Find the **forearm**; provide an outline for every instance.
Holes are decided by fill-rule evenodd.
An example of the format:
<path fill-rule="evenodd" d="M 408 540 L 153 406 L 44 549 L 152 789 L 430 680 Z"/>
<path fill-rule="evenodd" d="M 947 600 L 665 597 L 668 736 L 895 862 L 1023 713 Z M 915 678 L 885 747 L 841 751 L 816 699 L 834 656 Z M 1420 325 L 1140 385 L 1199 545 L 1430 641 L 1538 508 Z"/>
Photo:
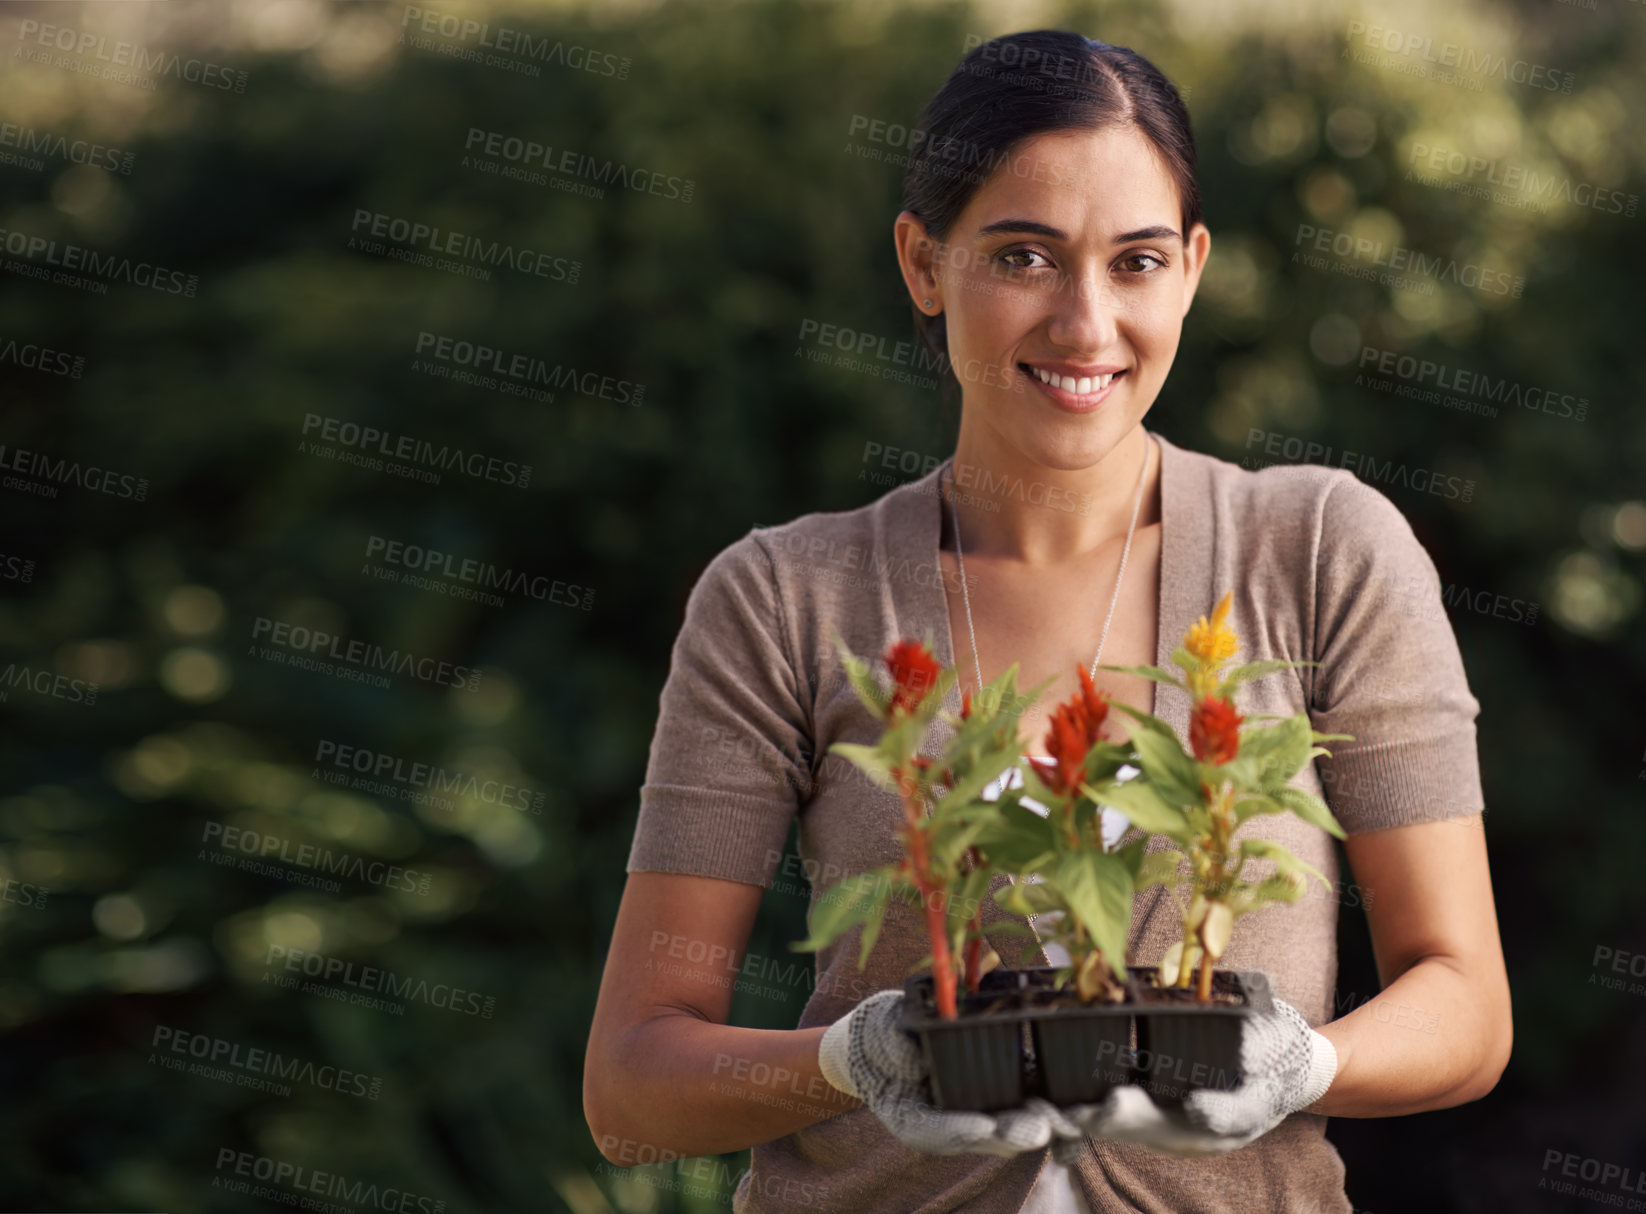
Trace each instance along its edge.
<path fill-rule="evenodd" d="M 630 1164 L 663 1158 L 704 1156 L 740 1150 L 778 1138 L 858 1106 L 860 1102 L 835 1089 L 818 1070 L 817 1051 L 825 1027 L 791 1030 L 766 1030 L 727 1026 L 682 1013 L 663 1013 L 635 1026 L 618 1042 L 606 1067 L 588 1082 L 598 1090 L 604 1124 L 593 1128 L 602 1154 L 615 1163 Z"/>
<path fill-rule="evenodd" d="M 1507 1057 L 1508 1024 L 1502 1023 L 1499 1001 L 1448 960 L 1430 956 L 1411 966 L 1376 997 L 1318 1031 L 1331 1040 L 1338 1056 L 1338 1072 L 1329 1090 L 1307 1110 L 1322 1115 L 1357 1117 L 1396 1116 L 1450 1107 L 1479 1098 L 1493 1087 Z"/>

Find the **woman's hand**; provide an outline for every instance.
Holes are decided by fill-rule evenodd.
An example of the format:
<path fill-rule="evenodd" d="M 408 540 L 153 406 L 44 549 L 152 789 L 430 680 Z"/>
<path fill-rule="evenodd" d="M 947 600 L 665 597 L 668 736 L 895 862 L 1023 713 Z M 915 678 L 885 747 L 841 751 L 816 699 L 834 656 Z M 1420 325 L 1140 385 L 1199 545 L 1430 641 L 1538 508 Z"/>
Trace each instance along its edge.
<path fill-rule="evenodd" d="M 928 1073 L 917 1042 L 897 1024 L 904 997 L 899 990 L 886 990 L 869 997 L 828 1029 L 820 1043 L 818 1059 L 822 1074 L 839 1090 L 864 1101 L 893 1135 L 914 1150 L 935 1155 L 974 1153 L 1009 1156 L 1046 1147 L 1056 1133 L 1079 1134 L 1078 1129 L 1046 1101 L 1030 1098 L 1024 1108 L 995 1113 L 939 1109 L 929 1103 Z"/>
<path fill-rule="evenodd" d="M 1270 1012 L 1243 1019 L 1240 1052 L 1243 1082 L 1232 1090 L 1198 1089 L 1187 1094 L 1180 1109 L 1157 1105 L 1142 1086 L 1126 1085 L 1114 1088 L 1102 1104 L 1066 1108 L 1063 1112 L 1093 1138 L 1138 1142 L 1179 1155 L 1217 1154 L 1242 1147 L 1277 1126 L 1289 1115 L 1311 1105 L 1325 1093 L 1337 1071 L 1337 1057 L 1332 1042 L 1309 1026 L 1300 1012 L 1277 997 Z"/>

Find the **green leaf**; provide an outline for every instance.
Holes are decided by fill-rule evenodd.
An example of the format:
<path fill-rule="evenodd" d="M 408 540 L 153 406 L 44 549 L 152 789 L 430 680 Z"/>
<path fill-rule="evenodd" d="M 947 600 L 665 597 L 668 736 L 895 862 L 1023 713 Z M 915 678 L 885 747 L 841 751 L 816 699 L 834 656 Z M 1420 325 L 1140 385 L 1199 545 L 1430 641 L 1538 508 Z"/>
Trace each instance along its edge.
<path fill-rule="evenodd" d="M 1266 659 L 1243 664 L 1235 667 L 1225 674 L 1215 693 L 1221 698 L 1228 699 L 1233 688 L 1246 682 L 1298 666 L 1314 665 L 1319 663 L 1311 662 L 1296 662 L 1279 659 Z"/>
<path fill-rule="evenodd" d="M 1169 849 L 1158 852 L 1145 853 L 1134 882 L 1139 889 L 1147 888 L 1157 885 L 1172 885 L 1185 882 L 1191 879 L 1180 871 L 1180 866 L 1185 857 L 1184 853 L 1176 849 Z"/>
<path fill-rule="evenodd" d="M 886 904 L 895 887 L 906 884 L 898 873 L 897 865 L 887 865 L 880 868 L 848 877 L 829 889 L 818 901 L 810 916 L 808 937 L 803 941 L 791 944 L 792 951 L 815 952 L 827 946 L 857 926 L 873 918 L 876 922 L 872 932 L 877 935 Z M 866 947 L 859 968 L 867 961 Z"/>
<path fill-rule="evenodd" d="M 1159 718 L 1118 701 L 1110 701 L 1113 707 L 1140 724 L 1149 731 L 1174 740 L 1177 736 L 1170 725 Z M 1133 739 L 1134 745 L 1136 736 L 1134 733 Z"/>
<path fill-rule="evenodd" d="M 941 799 L 940 804 L 951 802 L 963 804 L 976 800 L 986 788 L 1017 762 L 1021 754 L 1021 743 L 1015 743 L 1004 749 L 987 753 L 970 762 L 956 762 L 952 759 L 944 765 L 956 768 L 957 781 Z"/>
<path fill-rule="evenodd" d="M 1275 799 L 1305 821 L 1322 829 L 1340 840 L 1346 838 L 1345 832 L 1325 803 L 1313 795 L 1301 789 L 1287 787 L 1275 790 L 1273 794 Z"/>
<path fill-rule="evenodd" d="M 891 700 L 890 694 L 882 690 L 873 675 L 868 663 L 853 654 L 837 630 L 832 633 L 834 643 L 838 651 L 849 682 L 865 706 L 873 715 L 882 720 L 886 717 Z"/>
<path fill-rule="evenodd" d="M 1139 764 L 1148 783 L 1169 806 L 1182 807 L 1200 804 L 1202 799 L 1199 766 L 1192 758 L 1184 753 L 1175 735 L 1168 739 L 1154 732 L 1146 731 L 1133 738 L 1139 757 Z"/>
<path fill-rule="evenodd" d="M 1128 674 L 1180 688 L 1184 686 L 1182 679 L 1159 667 L 1150 665 L 1133 666 L 1105 665 L 1098 667 L 1102 670 Z"/>
<path fill-rule="evenodd" d="M 979 837 L 977 845 L 989 855 L 993 863 L 1015 873 L 1033 871 L 1032 864 L 1041 857 L 1055 850 L 1057 843 L 1055 827 L 1044 817 L 1014 800 L 1001 804 L 996 820 Z"/>
<path fill-rule="evenodd" d="M 1124 978 L 1125 947 L 1130 925 L 1134 890 L 1133 883 L 1124 863 L 1116 855 L 1093 852 L 1081 852 L 1065 855 L 1056 873 L 1056 885 L 1068 907 L 1068 913 L 1079 922 L 1118 977 Z"/>
<path fill-rule="evenodd" d="M 1252 817 L 1288 812 L 1286 807 L 1267 795 L 1252 795 L 1238 800 L 1234 807 L 1237 826 Z"/>
<path fill-rule="evenodd" d="M 1249 763 L 1260 787 L 1269 792 L 1284 787 L 1309 761 L 1311 731 L 1307 714 L 1297 714 L 1265 727 L 1243 731 L 1239 759 L 1244 764 Z"/>
<path fill-rule="evenodd" d="M 1330 889 L 1330 882 L 1312 866 L 1298 858 L 1282 845 L 1271 840 L 1253 839 L 1240 842 L 1241 855 L 1253 858 L 1270 860 L 1275 864 L 1277 873 L 1306 873 L 1315 877 Z"/>
<path fill-rule="evenodd" d="M 1063 900 L 1059 896 L 1058 891 L 1046 882 L 1029 882 L 1020 880 L 996 892 L 994 896 L 998 906 L 1020 916 L 1038 915 L 1054 910 L 1065 909 Z"/>
<path fill-rule="evenodd" d="M 879 747 L 852 743 L 838 742 L 829 747 L 830 753 L 841 755 L 869 776 L 877 786 L 894 793 L 899 792 L 896 780 L 891 773 L 891 766 Z"/>
<path fill-rule="evenodd" d="M 1165 803 L 1151 784 L 1142 779 L 1135 778 L 1095 789 L 1082 785 L 1082 792 L 1101 805 L 1111 806 L 1126 815 L 1133 825 L 1150 834 L 1162 834 L 1177 842 L 1187 844 L 1192 825 L 1182 811 Z"/>

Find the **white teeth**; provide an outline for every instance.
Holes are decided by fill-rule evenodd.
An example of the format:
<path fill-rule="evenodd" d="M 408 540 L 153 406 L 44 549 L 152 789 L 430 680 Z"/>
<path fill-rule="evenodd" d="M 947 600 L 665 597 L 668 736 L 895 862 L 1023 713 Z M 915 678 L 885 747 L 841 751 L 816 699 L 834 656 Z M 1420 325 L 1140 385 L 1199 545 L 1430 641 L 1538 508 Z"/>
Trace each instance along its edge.
<path fill-rule="evenodd" d="M 1102 390 L 1108 386 L 1115 373 L 1111 373 L 1099 376 L 1078 378 L 1060 375 L 1035 366 L 1035 373 L 1041 381 L 1076 395 L 1088 395 Z"/>

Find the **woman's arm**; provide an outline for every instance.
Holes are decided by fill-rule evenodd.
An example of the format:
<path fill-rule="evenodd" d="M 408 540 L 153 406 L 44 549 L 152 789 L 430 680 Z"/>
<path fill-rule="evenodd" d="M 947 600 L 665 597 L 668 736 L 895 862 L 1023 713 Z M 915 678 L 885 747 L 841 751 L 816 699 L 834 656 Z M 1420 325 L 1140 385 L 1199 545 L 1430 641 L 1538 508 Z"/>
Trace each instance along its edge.
<path fill-rule="evenodd" d="M 1344 844 L 1355 881 L 1363 891 L 1383 991 L 1364 1005 L 1319 1029 L 1336 1047 L 1339 1067 L 1330 1089 L 1307 1111 L 1324 1115 L 1362 1117 L 1401 1115 L 1450 1107 L 1481 1098 L 1493 1089 L 1508 1061 L 1512 1043 L 1511 1003 L 1491 889 L 1482 814 L 1477 814 L 1351 835 Z"/>
<path fill-rule="evenodd" d="M 747 940 L 763 894 L 761 886 L 704 877 L 635 870 L 627 876 L 587 1045 L 583 1091 L 585 1116 L 603 1157 L 620 1166 L 737 1151 L 780 1137 L 859 1105 L 824 1079 L 818 1066 L 818 1046 L 826 1026 L 797 1030 L 759 1030 L 725 1025 Z"/>

